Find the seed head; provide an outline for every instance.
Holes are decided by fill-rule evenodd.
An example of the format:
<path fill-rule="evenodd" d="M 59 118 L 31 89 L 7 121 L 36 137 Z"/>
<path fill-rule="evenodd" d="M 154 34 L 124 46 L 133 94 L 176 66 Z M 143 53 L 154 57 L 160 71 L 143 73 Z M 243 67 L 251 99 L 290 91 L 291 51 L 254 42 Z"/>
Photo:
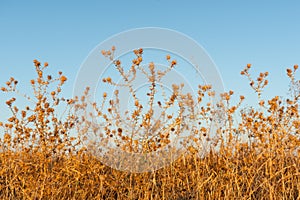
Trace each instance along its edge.
<path fill-rule="evenodd" d="M 62 84 L 68 79 L 64 76 L 61 76 L 60 79 L 60 80 Z"/>

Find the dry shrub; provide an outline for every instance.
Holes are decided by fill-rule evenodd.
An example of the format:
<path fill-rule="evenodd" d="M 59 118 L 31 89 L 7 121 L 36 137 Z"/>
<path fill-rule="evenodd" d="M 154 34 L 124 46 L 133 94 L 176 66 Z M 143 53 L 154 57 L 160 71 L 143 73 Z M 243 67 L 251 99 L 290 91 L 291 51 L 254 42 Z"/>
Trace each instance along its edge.
<path fill-rule="evenodd" d="M 241 73 L 249 79 L 250 85 L 258 95 L 258 106 L 248 108 L 240 108 L 245 97 L 241 95 L 238 105 L 231 105 L 231 100 L 234 96 L 234 92 L 230 91 L 221 95 L 222 100 L 217 104 L 224 112 L 225 124 L 217 130 L 215 135 L 210 135 L 210 124 L 218 110 L 209 103 L 205 104 L 203 99 L 214 96 L 213 87 L 200 84 L 197 97 L 182 92 L 183 85 L 174 85 L 171 96 L 165 96 L 161 102 L 155 102 L 155 97 L 160 78 L 164 76 L 177 65 L 176 60 L 171 60 L 170 56 L 166 57 L 169 67 L 164 71 L 157 71 L 154 64 L 150 63 L 147 71 L 141 67 L 143 50 L 134 50 L 136 56 L 129 71 L 125 72 L 120 61 L 113 58 L 115 48 L 101 53 L 112 60 L 124 81 L 123 87 L 127 87 L 134 100 L 134 109 L 127 112 L 127 117 L 122 121 L 115 120 L 121 117 L 117 89 L 114 93 L 114 99 L 108 99 L 107 93 L 103 93 L 103 99 L 99 107 L 96 103 L 91 103 L 96 115 L 86 119 L 85 107 L 90 103 L 88 99 L 89 93 L 88 88 L 82 98 L 66 99 L 60 97 L 61 89 L 67 79 L 60 71 L 57 78 L 44 74 L 48 64 L 41 65 L 40 61 L 34 60 L 37 75 L 36 79 L 30 80 L 35 96 L 22 95 L 16 88 L 18 81 L 12 77 L 1 90 L 21 95 L 33 104 L 22 109 L 15 106 L 16 96 L 5 101 L 12 114 L 6 121 L 0 123 L 3 131 L 0 147 L 0 199 L 7 199 L 295 199 L 299 198 L 300 185 L 299 136 L 300 132 L 299 103 L 299 81 L 294 77 L 299 65 L 287 70 L 287 74 L 291 81 L 290 98 L 284 99 L 277 96 L 266 101 L 262 97 L 263 88 L 268 84 L 268 72 L 262 73 L 254 80 L 250 74 L 251 64 L 247 65 Z M 142 173 L 133 173 L 117 170 L 101 163 L 101 159 L 83 145 L 94 118 L 105 122 L 94 131 L 102 134 L 97 135 L 100 145 L 106 145 L 109 138 L 113 138 L 117 146 L 128 152 L 152 152 L 169 144 L 172 134 L 180 135 L 183 124 L 195 121 L 202 121 L 191 131 L 187 140 L 194 141 L 193 145 L 183 140 L 183 145 L 188 151 L 169 165 L 158 170 Z M 151 87 L 149 87 L 147 108 L 138 98 L 131 84 L 138 69 L 146 74 Z M 153 118 L 153 104 L 158 104 L 164 112 L 159 124 Z M 177 117 L 168 115 L 166 111 L 176 104 L 180 107 Z M 60 119 L 58 109 L 60 104 L 64 104 L 67 115 Z M 207 153 L 199 155 L 203 150 L 203 141 L 210 145 Z M 118 86 L 110 77 L 106 77 L 103 82 Z M 71 131 L 76 131 L 77 135 L 72 137 Z M 199 110 L 195 109 L 195 105 L 200 105 Z M 237 120 L 235 114 L 241 116 Z"/>

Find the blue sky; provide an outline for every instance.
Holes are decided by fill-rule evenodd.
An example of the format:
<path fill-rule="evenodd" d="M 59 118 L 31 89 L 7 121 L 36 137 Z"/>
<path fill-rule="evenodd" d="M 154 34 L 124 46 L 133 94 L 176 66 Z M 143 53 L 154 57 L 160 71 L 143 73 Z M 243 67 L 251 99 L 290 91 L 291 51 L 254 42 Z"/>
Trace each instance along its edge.
<path fill-rule="evenodd" d="M 32 60 L 37 59 L 43 62 L 47 61 L 50 65 L 49 73 L 55 73 L 60 70 L 69 78 L 65 91 L 67 96 L 72 94 L 73 84 L 80 66 L 91 50 L 101 42 L 111 36 L 120 32 L 135 28 L 148 27 L 159 27 L 172 29 L 186 34 L 202 45 L 217 65 L 224 81 L 225 86 L 227 90 L 231 89 L 237 92 L 253 98 L 253 94 L 245 77 L 241 77 L 239 73 L 247 63 L 252 63 L 254 74 L 263 71 L 270 71 L 270 85 L 266 90 L 266 97 L 286 94 L 288 82 L 284 72 L 286 68 L 300 63 L 300 1 L 272 1 L 268 0 L 262 1 L 200 1 L 192 0 L 186 1 L 166 0 L 138 1 L 132 0 L 120 1 L 19 1 L 1 0 L 0 5 L 0 83 L 4 84 L 9 77 L 13 76 L 21 82 L 21 89 L 27 92 L 29 81 L 34 73 Z M 3 97 L 1 93 L 0 99 L 3 103 Z"/>

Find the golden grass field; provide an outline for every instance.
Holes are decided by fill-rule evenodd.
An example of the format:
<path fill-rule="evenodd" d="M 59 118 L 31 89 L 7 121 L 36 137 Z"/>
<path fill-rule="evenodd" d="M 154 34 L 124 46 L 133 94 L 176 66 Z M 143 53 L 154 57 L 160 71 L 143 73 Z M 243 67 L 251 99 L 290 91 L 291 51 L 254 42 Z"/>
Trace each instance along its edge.
<path fill-rule="evenodd" d="M 174 85 L 172 95 L 166 97 L 165 101 L 155 102 L 157 81 L 176 66 L 177 62 L 167 55 L 166 60 L 170 67 L 164 72 L 157 72 L 154 64 L 150 63 L 148 69 L 141 68 L 143 57 L 143 49 L 133 51 L 136 56 L 129 71 L 124 71 L 120 60 L 114 60 L 113 55 L 115 48 L 101 52 L 107 59 L 111 59 L 125 81 L 125 85 L 134 99 L 134 109 L 129 111 L 126 125 L 116 122 L 115 118 L 120 116 L 118 108 L 118 91 L 115 91 L 114 99 L 108 99 L 108 95 L 104 92 L 102 101 L 95 103 L 88 101 L 88 89 L 82 97 L 71 99 L 64 99 L 61 95 L 67 77 L 60 72 L 56 78 L 46 74 L 48 63 L 41 64 L 38 60 L 33 60 L 37 75 L 30 81 L 34 95 L 29 97 L 17 89 L 18 81 L 12 78 L 1 88 L 2 92 L 13 95 L 5 103 L 12 113 L 6 121 L 0 122 L 2 136 L 0 144 L 0 199 L 167 199 L 300 199 L 300 119 L 299 114 L 300 82 L 294 77 L 299 65 L 294 66 L 285 72 L 290 79 L 291 96 L 285 99 L 276 96 L 268 100 L 263 100 L 263 90 L 268 84 L 268 72 L 261 72 L 257 78 L 251 78 L 251 65 L 247 64 L 241 72 L 248 80 L 251 88 L 257 93 L 257 105 L 243 110 L 243 102 L 247 100 L 247 96 L 236 96 L 232 90 L 223 94 L 219 105 L 225 112 L 225 125 L 219 128 L 214 136 L 209 135 L 209 123 L 216 110 L 210 103 L 204 103 L 204 99 L 215 95 L 210 85 L 199 85 L 198 97 L 182 93 L 181 85 Z M 180 121 L 201 120 L 207 121 L 193 129 L 190 139 L 200 147 L 186 145 L 187 153 L 183 154 L 176 160 L 163 168 L 142 173 L 134 173 L 118 170 L 105 165 L 82 144 L 86 138 L 87 128 L 91 122 L 88 118 L 77 116 L 91 102 L 98 118 L 107 123 L 101 128 L 103 143 L 109 138 L 114 138 L 117 146 L 127 152 L 152 152 L 169 144 L 171 135 L 180 133 Z M 150 84 L 148 108 L 143 107 L 142 103 L 135 94 L 130 83 L 130 78 L 134 77 L 137 70 L 145 70 Z M 153 132 L 153 107 L 158 103 L 164 111 L 177 104 L 190 112 L 188 117 L 179 112 L 177 116 L 168 115 L 161 117 L 163 121 L 157 129 L 162 131 Z M 142 142 L 136 139 L 133 134 L 128 134 L 129 127 L 133 128 L 139 126 L 143 132 L 150 134 Z M 207 141 L 212 146 L 207 153 L 201 156 L 201 143 Z M 20 108 L 15 105 L 20 95 L 28 101 L 28 106 Z M 66 109 L 67 116 L 61 119 L 57 110 L 62 104 Z M 106 84 L 116 85 L 110 76 L 102 80 Z M 239 103 L 231 105 L 232 98 L 239 98 Z M 192 110 L 195 104 L 203 107 L 198 111 Z M 235 121 L 234 115 L 238 115 L 241 120 Z M 76 130 L 77 137 L 69 133 Z"/>

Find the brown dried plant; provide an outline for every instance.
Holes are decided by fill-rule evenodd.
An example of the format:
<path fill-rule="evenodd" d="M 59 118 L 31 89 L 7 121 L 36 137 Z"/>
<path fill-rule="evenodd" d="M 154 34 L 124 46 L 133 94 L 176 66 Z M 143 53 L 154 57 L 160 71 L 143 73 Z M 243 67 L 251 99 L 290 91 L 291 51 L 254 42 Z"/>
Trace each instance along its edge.
<path fill-rule="evenodd" d="M 257 79 L 253 79 L 250 72 L 251 67 L 249 63 L 241 73 L 247 77 L 251 87 L 258 94 L 258 106 L 246 107 L 241 106 L 246 96 L 239 96 L 239 102 L 235 105 L 230 104 L 235 96 L 234 91 L 225 92 L 216 106 L 204 99 L 213 97 L 215 93 L 210 85 L 199 85 L 197 95 L 183 93 L 184 84 L 174 85 L 170 97 L 165 94 L 159 96 L 160 80 L 179 64 L 168 55 L 165 57 L 170 66 L 164 71 L 159 71 L 153 62 L 142 68 L 143 56 L 143 49 L 134 50 L 135 57 L 130 70 L 126 71 L 120 60 L 114 58 L 115 47 L 101 53 L 112 61 L 123 80 L 122 84 L 116 82 L 110 77 L 103 78 L 103 82 L 127 90 L 133 99 L 133 109 L 121 114 L 119 88 L 113 92 L 113 99 L 105 92 L 99 103 L 89 101 L 89 88 L 82 96 L 68 99 L 61 97 L 61 90 L 67 79 L 60 71 L 57 78 L 45 74 L 48 63 L 41 64 L 38 60 L 33 61 L 38 76 L 30 81 L 34 93 L 32 97 L 17 90 L 18 81 L 12 78 L 0 89 L 4 92 L 18 95 L 18 100 L 26 98 L 29 105 L 22 109 L 16 106 L 18 102 L 15 95 L 5 102 L 12 115 L 0 124 L 2 132 L 0 144 L 0 199 L 7 199 L 298 199 L 300 188 L 300 173 L 299 146 L 300 142 L 299 91 L 299 80 L 296 79 L 297 65 L 287 71 L 287 75 L 290 79 L 290 97 L 285 99 L 278 95 L 268 100 L 263 98 L 263 90 L 268 84 L 268 72 L 261 73 Z M 111 139 L 119 149 L 130 152 L 154 152 L 171 143 L 172 135 L 181 135 L 183 128 L 188 128 L 190 134 L 181 144 L 188 151 L 181 155 L 177 160 L 158 170 L 145 173 L 131 173 L 117 170 L 105 165 L 84 145 L 90 129 L 96 134 L 95 138 L 103 145 Z M 137 96 L 133 83 L 138 71 L 146 76 L 149 85 L 146 104 Z M 225 121 L 212 133 L 212 119 L 222 115 Z M 154 116 L 155 106 L 159 107 L 162 113 L 159 122 Z M 169 115 L 168 110 L 177 105 L 177 115 Z M 91 113 L 86 109 L 90 104 L 93 109 Z M 203 144 L 208 144 L 205 150 Z M 157 96 L 161 98 L 158 102 Z"/>

